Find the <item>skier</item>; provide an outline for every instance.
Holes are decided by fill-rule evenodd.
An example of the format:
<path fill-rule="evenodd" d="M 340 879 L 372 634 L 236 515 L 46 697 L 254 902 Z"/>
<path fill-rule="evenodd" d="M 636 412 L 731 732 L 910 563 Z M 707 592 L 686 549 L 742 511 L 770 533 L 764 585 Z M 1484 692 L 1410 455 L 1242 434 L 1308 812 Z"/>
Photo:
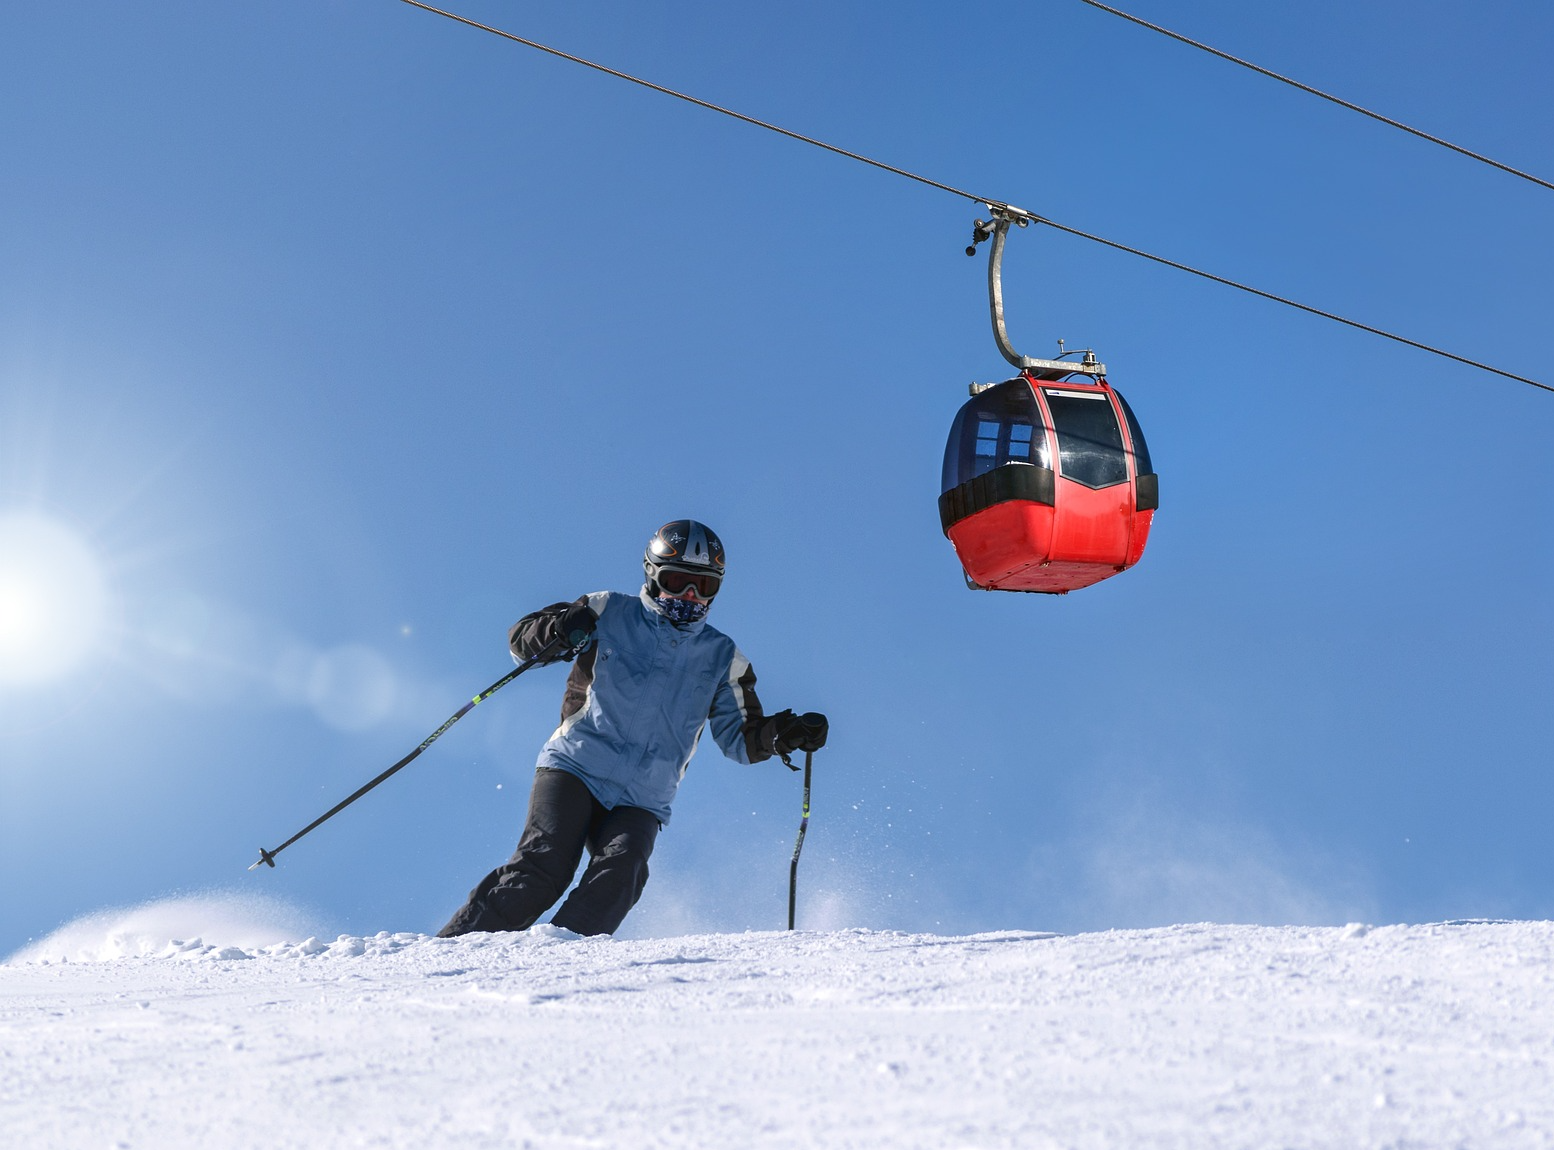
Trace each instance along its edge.
<path fill-rule="evenodd" d="M 755 673 L 731 639 L 704 622 L 724 576 L 724 549 L 715 532 L 695 520 L 668 522 L 653 535 L 644 554 L 645 584 L 638 596 L 601 591 L 527 615 L 509 630 L 509 647 L 515 659 L 527 660 L 560 643 L 544 661 L 573 660 L 561 708 L 561 724 L 541 749 L 522 836 L 509 861 L 486 876 L 438 935 L 452 937 L 475 931 L 524 931 L 568 889 L 586 847 L 590 859 L 582 879 L 551 920 L 554 925 L 582 935 L 612 934 L 637 901 L 648 878 L 648 860 L 705 722 L 725 756 L 745 764 L 824 746 L 829 724 L 821 713 L 764 715 L 754 689 Z"/>

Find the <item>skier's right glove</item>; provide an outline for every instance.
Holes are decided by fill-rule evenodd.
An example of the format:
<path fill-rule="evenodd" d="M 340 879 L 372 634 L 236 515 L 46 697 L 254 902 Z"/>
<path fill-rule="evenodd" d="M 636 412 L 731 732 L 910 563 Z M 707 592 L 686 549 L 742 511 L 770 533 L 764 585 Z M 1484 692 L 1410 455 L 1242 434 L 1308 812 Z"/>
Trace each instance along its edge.
<path fill-rule="evenodd" d="M 557 621 L 557 634 L 565 648 L 566 653 L 559 657 L 569 659 L 587 650 L 593 644 L 598 619 L 597 615 L 586 604 L 572 604 Z"/>
<path fill-rule="evenodd" d="M 508 630 L 509 648 L 515 659 L 548 665 L 560 661 L 568 661 L 591 646 L 599 617 L 588 607 L 586 597 L 575 601 L 556 603 L 526 615 Z"/>

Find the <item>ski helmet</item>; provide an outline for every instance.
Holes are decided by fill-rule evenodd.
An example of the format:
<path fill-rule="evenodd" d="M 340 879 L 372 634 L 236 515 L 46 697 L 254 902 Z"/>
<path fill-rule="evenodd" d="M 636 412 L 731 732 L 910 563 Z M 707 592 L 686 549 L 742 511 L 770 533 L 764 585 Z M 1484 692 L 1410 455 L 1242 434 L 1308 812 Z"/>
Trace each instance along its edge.
<path fill-rule="evenodd" d="M 644 569 L 649 581 L 649 593 L 656 598 L 661 595 L 680 596 L 690 587 L 700 600 L 709 601 L 718 593 L 725 570 L 724 549 L 719 537 L 709 528 L 696 520 L 682 519 L 663 524 L 649 541 L 644 556 Z"/>

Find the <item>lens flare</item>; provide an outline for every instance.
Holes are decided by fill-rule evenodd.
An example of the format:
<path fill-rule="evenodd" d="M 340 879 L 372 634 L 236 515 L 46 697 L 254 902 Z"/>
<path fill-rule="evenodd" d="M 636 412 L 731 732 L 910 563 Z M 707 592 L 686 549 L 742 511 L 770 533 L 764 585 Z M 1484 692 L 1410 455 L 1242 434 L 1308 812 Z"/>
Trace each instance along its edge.
<path fill-rule="evenodd" d="M 108 590 L 99 560 L 79 534 L 56 521 L 32 512 L 0 512 L 0 685 L 25 685 L 45 683 L 63 676 L 85 658 L 100 639 L 107 608 Z"/>

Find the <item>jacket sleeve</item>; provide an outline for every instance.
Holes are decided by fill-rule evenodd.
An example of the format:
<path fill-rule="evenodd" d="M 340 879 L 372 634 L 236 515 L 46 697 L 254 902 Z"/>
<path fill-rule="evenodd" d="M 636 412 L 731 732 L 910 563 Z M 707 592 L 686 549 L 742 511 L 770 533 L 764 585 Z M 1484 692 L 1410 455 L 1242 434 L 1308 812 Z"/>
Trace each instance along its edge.
<path fill-rule="evenodd" d="M 709 723 L 715 740 L 728 757 L 742 763 L 757 763 L 771 758 L 773 753 L 770 741 L 763 738 L 768 721 L 755 691 L 756 676 L 748 660 L 736 649 L 727 673 L 715 693 L 709 716 Z"/>
<path fill-rule="evenodd" d="M 548 648 L 559 636 L 560 619 L 575 606 L 587 606 L 598 615 L 598 611 L 591 602 L 591 596 L 584 596 L 574 601 L 557 603 L 525 616 L 509 629 L 509 648 L 515 661 L 522 662 L 535 657 Z M 552 654 L 546 661 L 569 660 L 573 654 L 569 648 Z"/>

